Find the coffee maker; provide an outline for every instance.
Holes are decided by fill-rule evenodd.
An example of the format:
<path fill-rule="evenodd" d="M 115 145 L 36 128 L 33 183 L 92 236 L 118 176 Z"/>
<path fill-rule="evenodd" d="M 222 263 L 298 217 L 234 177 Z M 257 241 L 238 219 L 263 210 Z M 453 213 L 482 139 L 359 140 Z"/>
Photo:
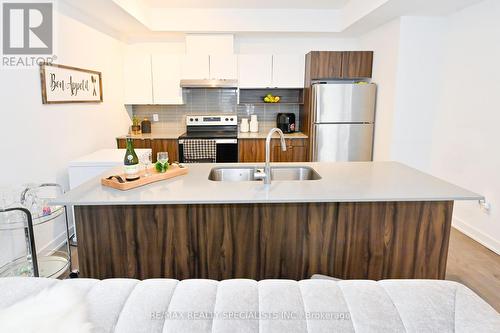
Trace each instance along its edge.
<path fill-rule="evenodd" d="M 278 113 L 277 116 L 277 120 L 276 127 L 280 129 L 285 133 L 292 133 L 296 131 L 296 125 L 295 114 L 293 113 Z"/>

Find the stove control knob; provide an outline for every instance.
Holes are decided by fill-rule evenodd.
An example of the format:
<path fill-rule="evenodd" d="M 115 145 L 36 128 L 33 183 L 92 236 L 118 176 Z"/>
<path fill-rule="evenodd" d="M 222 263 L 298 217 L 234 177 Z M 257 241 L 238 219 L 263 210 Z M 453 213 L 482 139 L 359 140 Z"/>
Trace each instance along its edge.
<path fill-rule="evenodd" d="M 193 120 L 193 118 L 188 119 L 190 120 L 191 123 Z"/>
<path fill-rule="evenodd" d="M 228 121 L 230 119 L 226 118 L 225 117 L 225 121 Z"/>
<path fill-rule="evenodd" d="M 198 118 L 195 118 L 195 121 L 198 121 Z"/>
<path fill-rule="evenodd" d="M 231 118 L 229 119 L 232 121 L 235 119 Z"/>

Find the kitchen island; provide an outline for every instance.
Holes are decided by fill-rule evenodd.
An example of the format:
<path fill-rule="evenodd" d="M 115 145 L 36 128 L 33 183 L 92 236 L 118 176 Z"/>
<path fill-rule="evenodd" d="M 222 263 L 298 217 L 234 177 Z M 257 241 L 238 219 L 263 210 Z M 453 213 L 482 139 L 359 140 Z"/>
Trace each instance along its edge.
<path fill-rule="evenodd" d="M 180 279 L 193 278 L 207 278 L 219 280 L 233 278 L 267 279 L 274 278 L 303 279 L 315 274 L 323 274 L 345 279 L 421 278 L 444 279 L 453 205 L 453 200 L 482 200 L 481 196 L 396 162 L 353 162 L 349 163 L 279 163 L 280 167 L 306 166 L 315 170 L 321 178 L 316 180 L 274 181 L 268 186 L 259 181 L 243 181 L 233 182 L 208 180 L 211 169 L 225 166 L 220 164 L 191 164 L 187 175 L 124 192 L 101 186 L 98 177 L 59 197 L 55 203 L 74 208 L 79 247 L 78 252 L 81 277 L 104 278 L 115 277 L 147 278 L 164 277 Z M 247 167 L 251 164 L 228 164 L 229 167 Z"/>

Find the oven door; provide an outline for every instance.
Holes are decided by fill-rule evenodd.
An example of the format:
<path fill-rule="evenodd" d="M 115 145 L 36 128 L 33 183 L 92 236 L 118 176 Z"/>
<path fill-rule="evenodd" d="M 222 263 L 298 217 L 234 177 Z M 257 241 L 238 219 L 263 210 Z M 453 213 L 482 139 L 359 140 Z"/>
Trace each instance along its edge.
<path fill-rule="evenodd" d="M 238 139 L 215 139 L 216 143 L 216 163 L 234 163 L 238 162 Z M 180 163 L 184 163 L 184 155 L 183 146 L 184 142 L 183 138 L 178 140 L 179 154 Z"/>

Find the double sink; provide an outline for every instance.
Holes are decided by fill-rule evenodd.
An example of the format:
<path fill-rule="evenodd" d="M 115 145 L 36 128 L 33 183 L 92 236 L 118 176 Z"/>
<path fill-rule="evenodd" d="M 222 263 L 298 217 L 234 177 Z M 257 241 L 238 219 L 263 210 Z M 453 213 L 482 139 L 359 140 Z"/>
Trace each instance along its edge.
<path fill-rule="evenodd" d="M 208 178 L 213 181 L 231 182 L 252 181 L 257 181 L 261 180 L 254 175 L 264 172 L 263 171 L 262 167 L 254 166 L 247 166 L 243 167 L 217 167 L 212 169 Z M 273 166 L 271 169 L 271 181 L 299 181 L 318 180 L 322 178 L 313 168 L 306 166 Z"/>

